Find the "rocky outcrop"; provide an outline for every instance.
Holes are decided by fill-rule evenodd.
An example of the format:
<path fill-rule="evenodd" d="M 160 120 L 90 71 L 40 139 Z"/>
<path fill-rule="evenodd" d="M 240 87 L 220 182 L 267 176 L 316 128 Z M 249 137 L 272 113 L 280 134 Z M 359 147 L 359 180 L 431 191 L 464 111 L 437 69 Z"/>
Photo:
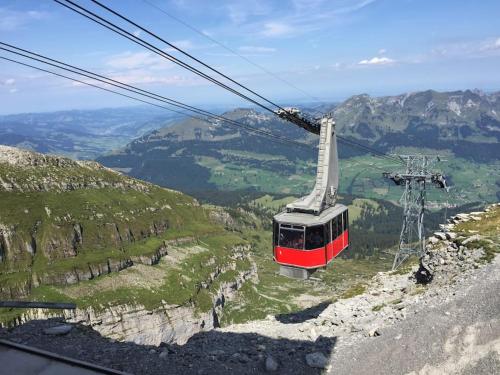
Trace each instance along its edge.
<path fill-rule="evenodd" d="M 435 284 L 445 285 L 450 283 L 453 279 L 465 272 L 479 267 L 483 261 L 485 256 L 485 247 L 494 243 L 494 241 L 474 231 L 466 232 L 456 231 L 461 223 L 474 222 L 480 222 L 483 216 L 500 205 L 499 203 L 488 207 L 484 211 L 458 214 L 449 219 L 447 224 L 441 224 L 442 231 L 436 232 L 428 239 L 428 243 L 426 249 L 426 253 L 420 260 L 419 269 L 415 276 L 418 282 L 427 283 L 431 281 Z"/>
<path fill-rule="evenodd" d="M 231 281 L 221 282 L 217 289 L 212 295 L 212 307 L 206 311 L 199 311 L 194 305 L 173 305 L 163 301 L 161 306 L 149 311 L 145 306 L 130 304 L 111 306 L 90 307 L 73 311 L 51 312 L 44 310 L 30 310 L 7 325 L 19 325 L 28 321 L 63 316 L 68 322 L 79 323 L 90 326 L 104 336 L 118 340 L 134 342 L 138 344 L 157 345 L 161 343 L 172 343 L 183 344 L 196 333 L 210 330 L 219 326 L 219 322 L 224 313 L 224 307 L 227 301 L 232 299 L 242 285 L 251 279 L 255 279 L 257 274 L 254 263 L 250 269 L 242 271 Z M 216 280 L 227 271 L 236 269 L 236 263 L 229 263 L 225 268 L 216 268 L 203 285 L 202 288 L 209 289 Z M 240 246 L 233 249 L 235 255 L 234 260 L 245 258 L 249 250 L 249 246 Z"/>
<path fill-rule="evenodd" d="M 69 258 L 77 257 L 84 242 L 96 240 L 88 238 L 84 225 L 77 223 L 64 226 L 55 227 L 50 232 L 49 237 L 40 238 L 32 234 L 23 235 L 16 232 L 14 228 L 0 225 L 0 263 L 8 259 L 19 264 L 24 258 L 24 264 L 30 265 L 37 251 L 42 253 L 49 262 Z M 0 286 L 0 297 L 18 298 L 27 296 L 30 292 L 30 286 L 49 285 L 68 285 L 125 269 L 135 264 L 143 264 L 152 265 L 157 263 L 161 258 L 167 254 L 169 245 L 193 240 L 192 236 L 171 241 L 166 241 L 153 252 L 134 256 L 124 256 L 120 258 L 109 258 L 101 262 L 89 262 L 83 266 L 73 267 L 64 271 L 55 271 L 48 268 L 43 271 L 35 271 L 28 267 L 26 272 L 32 275 L 23 280 L 19 278 L 19 285 Z M 169 227 L 169 223 L 165 220 L 151 223 L 148 228 L 135 232 L 130 228 L 120 229 L 116 223 L 106 223 L 99 234 L 103 237 L 102 242 L 116 248 L 121 248 L 136 241 L 163 234 Z"/>
<path fill-rule="evenodd" d="M 34 192 L 53 191 L 70 191 L 82 189 L 92 189 L 113 188 L 123 190 L 131 189 L 143 192 L 149 191 L 152 185 L 132 178 L 126 177 L 115 171 L 92 161 L 75 161 L 68 158 L 52 155 L 47 155 L 12 147 L 0 145 L 0 164 L 8 167 L 0 177 L 0 191 Z"/>
<path fill-rule="evenodd" d="M 40 285 L 57 285 L 61 286 L 74 284 L 83 281 L 91 280 L 97 277 L 126 269 L 136 264 L 153 265 L 158 263 L 162 257 L 168 255 L 168 250 L 170 246 L 194 241 L 194 237 L 184 237 L 179 239 L 164 241 L 161 246 L 156 249 L 153 253 L 127 257 L 120 259 L 108 259 L 102 263 L 89 263 L 86 268 L 74 268 L 64 272 L 49 272 L 39 273 L 33 272 L 31 280 L 33 288 Z M 17 297 L 29 294 L 31 288 L 21 288 L 17 291 L 24 294 L 17 294 L 12 290 L 7 291 L 10 297 Z M 5 292 L 0 288 L 0 297 Z"/>
<path fill-rule="evenodd" d="M 7 251 L 10 247 L 10 242 L 11 230 L 7 226 L 0 224 L 0 263 L 1 263 L 5 260 Z"/>

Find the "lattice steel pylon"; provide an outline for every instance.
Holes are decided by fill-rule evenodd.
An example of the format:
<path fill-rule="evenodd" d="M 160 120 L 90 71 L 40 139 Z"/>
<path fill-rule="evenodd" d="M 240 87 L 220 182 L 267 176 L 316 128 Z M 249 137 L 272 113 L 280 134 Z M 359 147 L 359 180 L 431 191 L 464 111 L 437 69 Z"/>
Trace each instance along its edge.
<path fill-rule="evenodd" d="M 386 172 L 383 176 L 390 179 L 397 185 L 406 187 L 400 200 L 403 207 L 403 221 L 398 250 L 394 259 L 393 266 L 393 271 L 397 268 L 412 255 L 417 255 L 420 259 L 425 253 L 425 242 L 424 221 L 426 190 L 428 183 L 432 183 L 438 187 L 447 189 L 446 181 L 443 174 L 431 171 L 437 162 L 442 161 L 438 156 L 416 155 L 400 155 L 399 157 L 406 162 L 406 171 L 403 173 L 394 173 Z"/>

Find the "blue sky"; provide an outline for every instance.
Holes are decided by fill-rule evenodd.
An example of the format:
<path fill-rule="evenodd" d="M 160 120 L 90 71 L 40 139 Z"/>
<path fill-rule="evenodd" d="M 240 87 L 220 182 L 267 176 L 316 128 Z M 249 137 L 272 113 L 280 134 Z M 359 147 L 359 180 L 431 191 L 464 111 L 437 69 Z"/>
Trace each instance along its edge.
<path fill-rule="evenodd" d="M 500 2 L 496 0 L 269 0 L 206 1 L 196 0 L 148 0 L 169 13 L 183 20 L 315 97 L 327 101 L 337 101 L 359 93 L 386 95 L 426 89 L 447 90 L 478 88 L 488 91 L 500 89 Z M 107 75 L 195 105 L 245 105 L 238 98 L 118 36 L 49 0 L 0 0 L 0 40 Z M 189 52 L 273 100 L 297 104 L 311 99 L 307 96 L 270 76 L 209 40 L 173 20 L 141 0 L 100 0 Z M 28 112 L 130 105 L 134 102 L 9 63 L 0 60 L 0 113 Z M 75 0 L 88 8 L 97 9 L 89 0 Z M 0 56 L 10 55 L 0 50 Z"/>

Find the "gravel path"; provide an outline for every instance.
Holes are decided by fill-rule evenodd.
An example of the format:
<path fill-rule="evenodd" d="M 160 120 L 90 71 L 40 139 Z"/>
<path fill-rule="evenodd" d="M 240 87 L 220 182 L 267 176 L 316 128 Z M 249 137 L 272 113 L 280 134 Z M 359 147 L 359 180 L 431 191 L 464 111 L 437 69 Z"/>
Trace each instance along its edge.
<path fill-rule="evenodd" d="M 356 342 L 352 346 L 334 350 L 329 373 L 334 374 L 462 374 L 500 374 L 500 256 L 494 262 L 478 270 L 465 280 L 456 284 L 448 292 L 450 297 L 446 298 L 440 293 L 427 301 L 426 305 L 409 309 L 407 319 L 381 331 L 381 336 L 369 338 Z"/>

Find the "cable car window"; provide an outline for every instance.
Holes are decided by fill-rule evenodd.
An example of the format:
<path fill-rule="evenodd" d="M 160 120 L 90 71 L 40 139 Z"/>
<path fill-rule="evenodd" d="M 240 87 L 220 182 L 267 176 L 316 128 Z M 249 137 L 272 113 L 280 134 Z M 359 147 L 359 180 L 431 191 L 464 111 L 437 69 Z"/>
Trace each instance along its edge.
<path fill-rule="evenodd" d="M 319 226 L 307 227 L 306 230 L 306 250 L 316 249 L 317 248 L 325 246 L 324 239 L 324 229 L 323 225 L 317 225 Z"/>
<path fill-rule="evenodd" d="M 331 220 L 332 234 L 332 239 L 335 239 L 337 236 L 337 223 L 336 218 L 334 218 Z"/>
<path fill-rule="evenodd" d="M 279 235 L 279 246 L 290 248 L 299 249 L 304 249 L 304 230 L 294 230 L 290 229 L 280 228 Z"/>
<path fill-rule="evenodd" d="M 342 234 L 343 230 L 342 225 L 342 216 L 340 213 L 335 219 L 337 223 L 337 228 L 336 237 L 338 237 Z"/>
<path fill-rule="evenodd" d="M 345 231 L 348 227 L 348 220 L 347 211 L 345 211 L 342 213 L 343 223 L 343 230 Z"/>
<path fill-rule="evenodd" d="M 331 234 L 330 222 L 326 222 L 328 223 L 324 224 L 325 230 L 325 243 L 328 243 L 332 241 Z"/>

